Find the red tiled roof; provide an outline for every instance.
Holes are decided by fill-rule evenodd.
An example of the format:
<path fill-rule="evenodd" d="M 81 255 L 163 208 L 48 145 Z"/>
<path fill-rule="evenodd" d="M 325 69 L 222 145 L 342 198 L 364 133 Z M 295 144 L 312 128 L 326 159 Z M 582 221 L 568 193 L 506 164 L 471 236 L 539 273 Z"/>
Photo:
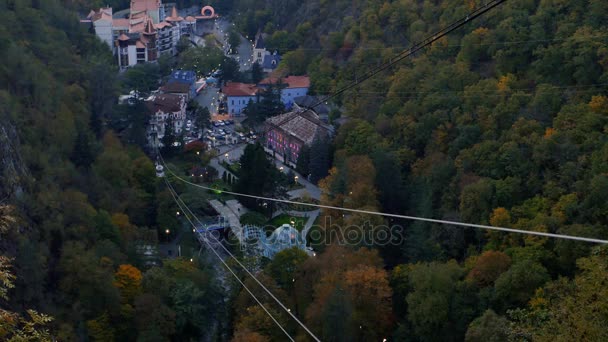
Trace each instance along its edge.
<path fill-rule="evenodd" d="M 258 90 L 255 84 L 250 84 L 234 82 L 229 82 L 222 88 L 222 92 L 227 96 L 255 96 Z"/>
<path fill-rule="evenodd" d="M 165 18 L 166 21 L 182 21 L 184 20 L 183 17 L 179 16 L 177 12 L 176 8 L 174 5 L 171 16 Z"/>
<path fill-rule="evenodd" d="M 143 44 L 140 40 L 138 40 L 135 45 L 136 45 L 136 48 L 145 48 L 144 42 Z"/>
<path fill-rule="evenodd" d="M 129 19 L 121 18 L 117 19 L 113 19 L 113 26 L 116 27 L 129 27 Z"/>
<path fill-rule="evenodd" d="M 170 27 L 174 26 L 169 23 L 165 21 L 164 21 L 160 23 L 155 25 L 155 28 L 159 30 L 162 29 L 164 29 L 166 27 Z"/>
<path fill-rule="evenodd" d="M 191 22 L 195 22 L 196 20 L 197 19 L 192 16 L 187 16 L 185 19 L 186 21 Z"/>
<path fill-rule="evenodd" d="M 161 95 L 156 95 L 151 99 L 145 102 L 149 109 L 154 113 L 160 112 L 167 113 L 172 113 L 181 111 L 183 106 L 185 105 L 185 99 L 183 96 L 172 94 L 159 94 Z"/>
<path fill-rule="evenodd" d="M 97 11 L 91 11 L 87 17 L 87 19 L 91 19 L 94 22 L 101 19 L 108 21 L 112 21 L 112 8 L 108 7 L 109 8 L 101 8 Z"/>
<path fill-rule="evenodd" d="M 130 38 L 126 35 L 124 33 L 122 34 L 118 37 L 119 42 L 120 41 L 128 41 Z"/>
<path fill-rule="evenodd" d="M 154 28 L 154 24 L 151 17 L 147 17 L 147 20 L 145 22 L 144 34 L 152 35 L 156 33 L 156 29 Z"/>
<path fill-rule="evenodd" d="M 160 5 L 160 0 L 132 0 L 130 5 L 131 11 L 138 11 L 155 10 L 159 9 Z"/>
<path fill-rule="evenodd" d="M 190 85 L 186 83 L 177 82 L 173 82 L 165 85 L 160 88 L 160 90 L 164 93 L 173 93 L 188 94 L 190 91 Z"/>
<path fill-rule="evenodd" d="M 290 76 L 281 79 L 273 77 L 267 78 L 261 81 L 260 80 L 260 84 L 266 85 L 267 84 L 275 84 L 279 83 L 279 81 L 283 84 L 287 84 L 287 88 L 306 88 L 310 87 L 310 78 L 307 76 Z"/>

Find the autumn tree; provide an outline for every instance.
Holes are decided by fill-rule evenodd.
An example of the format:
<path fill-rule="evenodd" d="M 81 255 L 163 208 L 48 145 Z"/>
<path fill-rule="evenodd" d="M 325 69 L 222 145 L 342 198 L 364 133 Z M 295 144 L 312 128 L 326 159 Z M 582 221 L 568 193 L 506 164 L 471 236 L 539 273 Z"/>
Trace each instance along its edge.
<path fill-rule="evenodd" d="M 483 287 L 492 285 L 497 278 L 510 267 L 511 262 L 511 258 L 507 255 L 501 252 L 495 251 L 487 251 L 476 258 L 473 268 L 468 272 L 467 278 L 479 286 Z"/>
<path fill-rule="evenodd" d="M 141 287 L 142 275 L 140 271 L 135 267 L 131 265 L 120 265 L 118 269 L 115 274 L 114 286 L 119 289 L 123 299 L 123 302 L 128 303 L 132 303 L 134 299 L 141 291 Z"/>

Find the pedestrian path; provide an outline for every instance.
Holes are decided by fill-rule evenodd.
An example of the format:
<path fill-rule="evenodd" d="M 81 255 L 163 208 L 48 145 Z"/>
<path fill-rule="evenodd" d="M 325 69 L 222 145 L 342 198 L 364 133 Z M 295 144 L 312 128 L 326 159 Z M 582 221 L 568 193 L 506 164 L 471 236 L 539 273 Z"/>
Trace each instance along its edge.
<path fill-rule="evenodd" d="M 223 204 L 218 200 L 209 200 L 210 204 L 216 212 L 223 217 L 228 220 L 232 231 L 237 238 L 242 242 L 242 227 L 240 223 L 239 215 L 232 210 L 229 206 Z"/>

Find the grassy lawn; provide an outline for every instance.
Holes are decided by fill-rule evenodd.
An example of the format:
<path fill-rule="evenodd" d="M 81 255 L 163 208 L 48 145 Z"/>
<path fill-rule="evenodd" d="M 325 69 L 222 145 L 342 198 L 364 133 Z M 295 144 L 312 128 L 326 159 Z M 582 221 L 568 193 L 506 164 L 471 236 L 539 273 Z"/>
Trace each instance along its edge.
<path fill-rule="evenodd" d="M 307 218 L 303 217 L 295 217 L 291 215 L 282 214 L 267 222 L 265 226 L 266 231 L 270 232 L 284 224 L 291 224 L 291 221 L 295 221 L 294 227 L 299 231 L 303 229 L 306 222 L 307 222 Z"/>

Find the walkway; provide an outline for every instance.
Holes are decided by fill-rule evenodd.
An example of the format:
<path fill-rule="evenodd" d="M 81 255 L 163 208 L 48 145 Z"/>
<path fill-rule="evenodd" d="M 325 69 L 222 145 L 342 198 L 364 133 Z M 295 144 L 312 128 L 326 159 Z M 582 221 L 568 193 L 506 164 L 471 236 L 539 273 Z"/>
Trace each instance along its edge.
<path fill-rule="evenodd" d="M 227 219 L 230 225 L 232 231 L 239 240 L 240 242 L 242 239 L 242 231 L 243 229 L 240 223 L 239 215 L 232 210 L 229 206 L 223 204 L 217 200 L 209 200 L 209 203 L 218 214 Z"/>

